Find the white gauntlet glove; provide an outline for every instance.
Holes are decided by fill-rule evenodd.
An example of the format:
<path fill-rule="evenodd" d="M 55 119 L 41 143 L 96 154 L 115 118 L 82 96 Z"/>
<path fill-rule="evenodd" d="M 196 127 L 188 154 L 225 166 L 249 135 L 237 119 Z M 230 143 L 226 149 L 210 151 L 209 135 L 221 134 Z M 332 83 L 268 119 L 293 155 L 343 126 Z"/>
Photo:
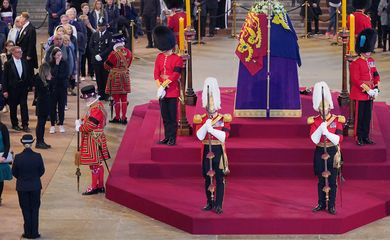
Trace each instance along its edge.
<path fill-rule="evenodd" d="M 95 55 L 95 60 L 99 62 L 103 60 L 102 59 L 100 55 Z"/>
<path fill-rule="evenodd" d="M 166 92 L 164 88 L 165 87 L 160 86 L 157 91 L 157 98 L 160 99 L 164 98 L 166 94 Z"/>
<path fill-rule="evenodd" d="M 372 91 L 374 91 L 374 98 L 377 98 L 379 94 L 379 90 L 376 88 Z"/>
<path fill-rule="evenodd" d="M 82 121 L 80 119 L 76 119 L 78 120 L 75 120 L 75 131 L 79 132 L 80 126 L 81 128 Z"/>
<path fill-rule="evenodd" d="M 374 97 L 375 95 L 375 91 L 373 89 L 369 89 L 371 90 L 367 91 L 367 93 L 370 97 Z"/>

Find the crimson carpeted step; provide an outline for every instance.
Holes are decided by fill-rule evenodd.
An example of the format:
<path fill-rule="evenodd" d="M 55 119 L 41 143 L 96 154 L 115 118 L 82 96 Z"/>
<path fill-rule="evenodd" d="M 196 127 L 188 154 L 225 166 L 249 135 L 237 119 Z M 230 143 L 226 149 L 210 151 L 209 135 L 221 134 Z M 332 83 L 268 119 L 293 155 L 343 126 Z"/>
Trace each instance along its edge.
<path fill-rule="evenodd" d="M 293 165 L 302 162 L 311 162 L 312 160 L 315 146 L 309 138 L 276 138 L 272 139 L 262 138 L 236 138 L 232 137 L 227 140 L 226 145 L 229 160 L 233 162 L 267 162 L 271 163 L 278 162 L 287 162 Z M 165 145 L 156 144 L 152 144 L 151 149 L 151 159 L 155 161 L 170 162 L 199 162 L 201 158 L 201 142 L 194 137 L 180 137 L 177 141 L 177 146 L 174 147 Z M 375 134 L 376 144 L 362 147 L 356 145 L 353 139 L 347 137 L 342 144 L 342 150 L 343 156 L 346 161 L 367 162 L 379 162 L 386 161 L 387 149 L 381 135 Z"/>
<path fill-rule="evenodd" d="M 325 212 L 312 213 L 311 208 L 317 204 L 316 179 L 306 180 L 284 180 L 266 179 L 259 181 L 255 179 L 228 179 L 225 189 L 224 212 L 221 216 L 211 212 L 204 212 L 200 210 L 205 203 L 205 199 L 202 178 L 160 179 L 156 187 L 156 181 L 148 179 L 138 179 L 122 177 L 113 177 L 107 190 L 106 197 L 111 200 L 138 211 L 151 217 L 193 234 L 341 234 L 386 216 L 389 210 L 390 196 L 389 181 L 357 181 L 349 180 L 343 183 L 342 188 L 343 207 L 340 203 L 340 197 L 336 198 L 337 215 L 333 216 Z"/>
<path fill-rule="evenodd" d="M 229 164 L 231 172 L 230 177 L 235 178 L 239 178 L 254 177 L 263 179 L 268 178 L 293 179 L 305 179 L 313 177 L 313 163 L 299 163 L 295 164 L 285 163 L 254 163 L 230 162 Z M 184 163 L 141 161 L 132 161 L 128 166 L 129 172 L 129 176 L 136 178 L 150 178 L 154 179 L 163 178 L 167 178 L 194 177 L 201 176 L 201 165 L 200 161 L 197 163 Z M 390 162 L 386 161 L 381 163 L 368 163 L 346 162 L 343 168 L 344 175 L 348 178 L 355 179 L 390 179 Z"/>

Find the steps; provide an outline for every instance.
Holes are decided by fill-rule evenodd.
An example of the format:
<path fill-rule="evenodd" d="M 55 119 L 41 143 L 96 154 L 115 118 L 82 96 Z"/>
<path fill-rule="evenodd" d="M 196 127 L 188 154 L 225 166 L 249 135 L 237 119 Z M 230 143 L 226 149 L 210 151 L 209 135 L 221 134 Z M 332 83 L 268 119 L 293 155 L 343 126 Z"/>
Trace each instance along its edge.
<path fill-rule="evenodd" d="M 39 27 L 41 25 L 45 18 L 46 14 L 45 5 L 46 7 L 46 1 L 44 0 L 19 0 L 18 3 L 17 10 L 19 15 L 22 12 L 26 11 L 29 13 L 31 22 L 35 27 Z M 46 19 L 46 21 L 43 26 L 47 27 L 48 25 L 48 19 Z"/>

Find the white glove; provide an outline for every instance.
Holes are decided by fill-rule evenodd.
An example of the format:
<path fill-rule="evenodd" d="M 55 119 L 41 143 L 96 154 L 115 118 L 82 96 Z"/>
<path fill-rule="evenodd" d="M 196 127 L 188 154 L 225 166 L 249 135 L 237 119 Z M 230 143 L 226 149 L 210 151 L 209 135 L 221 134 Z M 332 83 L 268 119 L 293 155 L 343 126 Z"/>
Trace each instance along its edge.
<path fill-rule="evenodd" d="M 102 61 L 102 59 L 100 55 L 95 55 L 96 62 L 97 61 L 99 62 Z"/>
<path fill-rule="evenodd" d="M 156 93 L 158 99 L 162 99 L 165 95 L 166 93 L 164 87 L 160 86 L 157 91 L 157 95 Z"/>
<path fill-rule="evenodd" d="M 212 125 L 212 121 L 213 120 L 209 119 L 207 120 L 206 120 L 205 124 L 203 125 L 205 125 L 208 132 L 209 132 L 213 129 Z"/>
<path fill-rule="evenodd" d="M 375 93 L 376 92 L 372 89 L 371 89 L 367 92 L 370 97 L 374 97 Z"/>
<path fill-rule="evenodd" d="M 328 132 L 324 135 L 335 145 L 338 145 L 340 138 L 337 134 L 333 134 L 333 133 Z"/>
<path fill-rule="evenodd" d="M 75 120 L 75 131 L 79 132 L 80 126 L 81 128 L 82 121 L 80 119 L 76 119 L 78 120 Z"/>
<path fill-rule="evenodd" d="M 320 140 L 322 135 L 322 131 L 321 127 L 318 127 L 313 133 L 311 136 L 311 140 L 312 140 L 314 144 L 318 144 Z"/>
<path fill-rule="evenodd" d="M 372 91 L 374 91 L 374 98 L 377 98 L 379 94 L 379 90 L 376 88 Z"/>
<path fill-rule="evenodd" d="M 323 122 L 319 127 L 321 129 L 322 135 L 326 135 L 328 132 L 327 126 L 327 122 Z"/>

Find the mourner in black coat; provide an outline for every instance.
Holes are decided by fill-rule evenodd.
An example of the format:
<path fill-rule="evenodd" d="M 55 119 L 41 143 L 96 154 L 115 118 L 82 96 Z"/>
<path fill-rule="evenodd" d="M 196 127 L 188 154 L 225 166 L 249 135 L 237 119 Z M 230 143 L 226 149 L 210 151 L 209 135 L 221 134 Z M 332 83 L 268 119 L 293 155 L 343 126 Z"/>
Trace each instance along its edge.
<path fill-rule="evenodd" d="M 41 154 L 35 152 L 30 148 L 34 141 L 33 137 L 29 134 L 24 134 L 21 141 L 25 148 L 21 153 L 15 155 L 15 157 L 12 168 L 12 174 L 17 179 L 16 184 L 16 189 L 18 193 L 19 202 L 22 212 L 24 220 L 24 232 L 22 236 L 24 238 L 33 239 L 41 237 L 38 230 L 40 199 L 42 186 L 40 178 L 45 173 L 45 168 Z"/>

